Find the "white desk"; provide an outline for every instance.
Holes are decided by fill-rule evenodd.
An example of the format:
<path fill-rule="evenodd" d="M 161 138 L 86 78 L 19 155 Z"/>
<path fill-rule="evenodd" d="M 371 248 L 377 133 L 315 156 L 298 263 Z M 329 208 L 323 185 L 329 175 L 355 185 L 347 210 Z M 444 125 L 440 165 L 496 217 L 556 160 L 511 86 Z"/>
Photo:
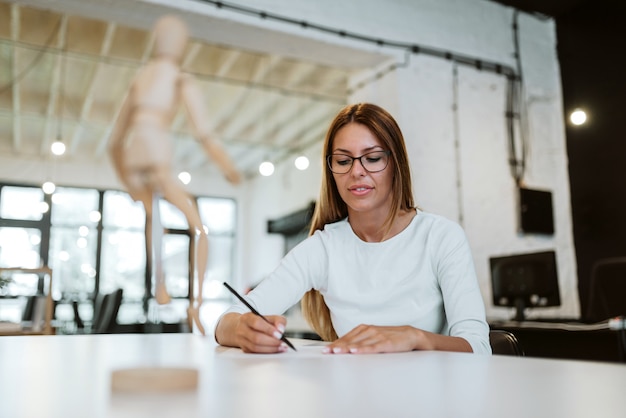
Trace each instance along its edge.
<path fill-rule="evenodd" d="M 449 417 L 453 418 L 474 417 L 568 417 L 626 417 L 626 366 L 596 362 L 430 352 L 368 355 L 321 355 L 319 343 L 303 340 L 294 340 L 300 351 L 274 355 L 253 355 L 217 346 L 212 338 L 188 334 L 41 336 L 0 337 L 0 417 L 14 418 L 123 417 L 239 417 L 243 418 L 318 417 Z M 201 374 L 197 391 L 160 394 L 111 393 L 110 376 L 113 369 L 154 365 L 197 368 Z"/>

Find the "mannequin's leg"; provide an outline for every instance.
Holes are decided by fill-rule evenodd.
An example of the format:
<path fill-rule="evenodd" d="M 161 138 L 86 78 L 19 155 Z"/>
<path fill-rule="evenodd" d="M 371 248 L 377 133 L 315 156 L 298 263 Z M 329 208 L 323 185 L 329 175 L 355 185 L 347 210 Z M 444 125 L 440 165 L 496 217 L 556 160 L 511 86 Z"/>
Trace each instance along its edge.
<path fill-rule="evenodd" d="M 196 250 L 197 246 L 196 241 L 196 236 L 193 230 L 189 229 L 189 264 L 188 268 L 189 282 L 188 289 L 189 287 L 189 292 L 188 297 L 189 303 L 187 311 L 187 315 L 188 327 L 192 332 L 194 328 L 194 322 L 200 322 L 196 321 L 193 315 L 193 310 L 196 288 L 195 290 L 196 277 L 195 279 L 196 254 Z"/>
<path fill-rule="evenodd" d="M 146 213 L 144 233 L 145 246 L 146 266 L 146 275 L 150 277 L 150 281 L 154 275 L 153 257 L 154 257 L 152 249 L 152 219 L 151 210 L 149 211 L 147 206 L 143 205 L 146 210 Z M 148 287 L 145 294 L 147 298 L 149 294 Z"/>
<path fill-rule="evenodd" d="M 160 220 L 159 205 L 158 207 L 159 195 L 155 190 L 154 185 L 144 173 L 137 173 L 136 175 L 129 177 L 128 187 L 128 191 L 134 200 L 142 202 L 146 214 L 145 227 L 145 245 L 146 267 L 147 273 L 150 281 L 155 283 L 155 295 L 158 303 L 163 304 L 170 302 L 170 298 L 166 290 L 162 265 L 162 240 L 163 230 Z M 150 293 L 146 288 L 146 296 Z"/>
<path fill-rule="evenodd" d="M 171 300 L 166 287 L 162 263 L 162 246 L 163 228 L 161 223 L 159 205 L 159 195 L 154 192 L 152 203 L 151 236 L 152 234 L 152 264 L 155 281 L 155 295 L 156 299 L 159 304 L 168 304 Z"/>
<path fill-rule="evenodd" d="M 196 248 L 194 258 L 195 271 L 190 271 L 190 285 L 189 306 L 187 311 L 190 328 L 193 332 L 193 325 L 195 324 L 199 331 L 204 335 L 205 331 L 199 317 L 199 305 L 198 301 L 202 301 L 202 282 L 206 273 L 208 254 L 208 238 L 203 228 L 202 222 L 197 208 L 192 198 L 176 181 L 172 181 L 169 177 L 163 176 L 161 184 L 161 188 L 166 199 L 175 206 L 183 213 L 187 220 L 191 234 L 190 239 L 194 240 Z M 195 290 L 195 283 L 198 282 L 198 291 Z"/>
<path fill-rule="evenodd" d="M 200 332 L 204 335 L 205 331 L 199 317 L 199 314 L 203 298 L 203 286 L 204 276 L 206 272 L 208 259 L 208 237 L 203 228 L 201 228 L 200 231 L 196 231 L 195 235 L 197 235 L 195 257 L 195 266 L 198 274 L 196 278 L 197 286 L 194 297 L 190 294 L 190 308 L 194 307 L 190 313 L 194 316 L 194 320 Z"/>

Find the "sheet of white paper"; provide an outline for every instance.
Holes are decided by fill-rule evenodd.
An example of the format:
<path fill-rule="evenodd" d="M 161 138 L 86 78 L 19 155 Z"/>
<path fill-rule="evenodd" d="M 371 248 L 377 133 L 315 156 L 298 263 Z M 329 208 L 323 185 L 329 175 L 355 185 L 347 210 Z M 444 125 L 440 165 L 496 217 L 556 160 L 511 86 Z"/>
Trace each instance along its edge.
<path fill-rule="evenodd" d="M 328 344 L 328 342 L 312 340 L 290 338 L 289 341 L 296 347 L 297 351 L 290 349 L 286 352 L 282 353 L 268 354 L 244 353 L 240 348 L 219 347 L 220 356 L 232 357 L 247 356 L 245 357 L 254 356 L 260 356 L 264 357 L 273 356 L 317 356 L 326 355 L 322 353 L 323 347 Z"/>

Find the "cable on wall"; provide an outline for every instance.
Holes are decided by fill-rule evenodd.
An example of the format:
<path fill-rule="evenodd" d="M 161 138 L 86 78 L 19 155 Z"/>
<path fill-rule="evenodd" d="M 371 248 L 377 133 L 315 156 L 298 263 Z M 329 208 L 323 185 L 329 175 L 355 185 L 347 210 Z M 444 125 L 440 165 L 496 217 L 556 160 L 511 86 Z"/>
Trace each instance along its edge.
<path fill-rule="evenodd" d="M 514 57 L 516 61 L 516 66 L 517 78 L 508 78 L 507 87 L 507 96 L 506 105 L 507 109 L 505 115 L 507 122 L 507 128 L 509 143 L 509 163 L 513 177 L 518 187 L 522 185 L 526 167 L 527 149 L 527 136 L 525 124 L 527 119 L 522 104 L 523 82 L 520 50 L 518 21 L 519 11 L 515 10 L 513 16 L 512 28 L 513 32 L 514 50 Z M 515 124 L 516 119 L 518 121 L 520 141 L 519 152 L 516 141 Z"/>
<path fill-rule="evenodd" d="M 485 60 L 467 55 L 407 42 L 371 37 L 364 35 L 309 22 L 305 20 L 301 20 L 227 2 L 212 0 L 195 0 L 199 2 L 213 5 L 219 9 L 228 10 L 251 16 L 256 16 L 263 20 L 270 20 L 294 25 L 305 29 L 316 30 L 324 33 L 336 35 L 342 38 L 360 41 L 383 47 L 387 47 L 404 49 L 414 54 L 424 54 L 449 60 L 453 60 L 459 64 L 471 66 L 481 70 L 489 71 L 508 76 L 513 78 L 517 78 L 517 74 L 513 68 L 505 64 Z"/>
<path fill-rule="evenodd" d="M 352 88 L 347 89 L 347 94 L 350 95 L 354 94 L 357 91 L 376 81 L 381 79 L 388 74 L 400 68 L 406 68 L 409 66 L 411 57 L 411 52 L 407 50 L 405 53 L 405 57 L 403 62 L 399 63 L 395 62 L 391 64 L 379 71 L 374 74 L 370 77 L 358 83 Z"/>

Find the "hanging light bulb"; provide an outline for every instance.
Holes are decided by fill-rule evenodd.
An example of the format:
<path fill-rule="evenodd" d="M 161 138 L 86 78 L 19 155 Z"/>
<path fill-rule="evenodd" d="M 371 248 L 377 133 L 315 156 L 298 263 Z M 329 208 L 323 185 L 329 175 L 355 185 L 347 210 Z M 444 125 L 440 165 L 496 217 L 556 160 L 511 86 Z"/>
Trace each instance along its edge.
<path fill-rule="evenodd" d="M 189 172 L 185 171 L 183 171 L 178 174 L 178 178 L 184 185 L 188 185 L 189 184 L 191 180 L 191 176 Z"/>
<path fill-rule="evenodd" d="M 41 202 L 39 202 L 39 210 L 41 214 L 47 213 L 49 209 L 49 205 L 47 202 L 43 201 Z"/>
<path fill-rule="evenodd" d="M 577 108 L 570 115 L 570 120 L 573 124 L 578 126 L 583 124 L 585 123 L 587 119 L 587 115 L 585 111 L 583 109 Z"/>
<path fill-rule="evenodd" d="M 306 156 L 302 155 L 300 156 L 299 156 L 295 159 L 294 164 L 297 169 L 302 171 L 307 169 L 309 166 L 309 160 Z"/>
<path fill-rule="evenodd" d="M 58 129 L 56 141 L 52 143 L 51 147 L 51 151 L 54 155 L 59 156 L 64 154 L 66 150 L 66 147 L 62 140 L 62 129 L 63 115 L 65 96 L 64 88 L 65 68 L 65 54 L 63 53 L 60 58 L 61 59 L 60 66 L 59 93 L 60 97 L 60 101 L 58 115 L 57 129 Z"/>
<path fill-rule="evenodd" d="M 43 183 L 42 188 L 43 192 L 49 195 L 55 192 L 56 187 L 54 183 L 50 181 L 47 181 Z"/>
<path fill-rule="evenodd" d="M 270 162 L 266 160 L 261 163 L 259 167 L 259 171 L 261 175 L 266 176 L 271 176 L 274 172 L 274 168 L 275 170 L 273 163 Z"/>
<path fill-rule="evenodd" d="M 64 154 L 66 149 L 65 145 L 59 137 L 56 141 L 52 143 L 51 148 L 51 152 L 55 155 L 59 156 Z"/>
<path fill-rule="evenodd" d="M 98 210 L 94 210 L 90 212 L 88 216 L 90 221 L 94 223 L 96 223 L 100 221 L 101 219 L 101 214 Z"/>

